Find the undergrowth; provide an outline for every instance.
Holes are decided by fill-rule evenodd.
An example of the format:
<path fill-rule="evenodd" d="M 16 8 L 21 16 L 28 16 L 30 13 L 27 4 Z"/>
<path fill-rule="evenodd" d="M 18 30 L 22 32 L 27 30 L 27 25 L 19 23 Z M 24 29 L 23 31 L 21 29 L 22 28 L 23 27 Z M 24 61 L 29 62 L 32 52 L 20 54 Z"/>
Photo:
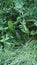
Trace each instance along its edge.
<path fill-rule="evenodd" d="M 37 0 L 0 0 L 0 65 L 37 65 Z"/>

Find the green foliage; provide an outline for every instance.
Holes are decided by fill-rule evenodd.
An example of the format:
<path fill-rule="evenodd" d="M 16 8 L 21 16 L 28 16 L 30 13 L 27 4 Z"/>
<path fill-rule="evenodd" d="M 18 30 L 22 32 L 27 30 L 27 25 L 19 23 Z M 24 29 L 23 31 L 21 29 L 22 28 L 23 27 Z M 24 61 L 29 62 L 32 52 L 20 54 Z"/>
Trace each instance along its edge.
<path fill-rule="evenodd" d="M 34 31 L 33 29 L 31 32 L 31 35 L 37 35 L 37 30 Z"/>
<path fill-rule="evenodd" d="M 23 33 L 29 34 L 29 30 L 26 25 L 26 23 L 23 19 L 23 22 L 21 24 L 21 29 Z"/>
<path fill-rule="evenodd" d="M 37 0 L 0 0 L 0 65 L 37 65 Z"/>
<path fill-rule="evenodd" d="M 14 33 L 15 31 L 14 26 L 12 21 L 8 21 L 8 26 L 10 30 Z"/>

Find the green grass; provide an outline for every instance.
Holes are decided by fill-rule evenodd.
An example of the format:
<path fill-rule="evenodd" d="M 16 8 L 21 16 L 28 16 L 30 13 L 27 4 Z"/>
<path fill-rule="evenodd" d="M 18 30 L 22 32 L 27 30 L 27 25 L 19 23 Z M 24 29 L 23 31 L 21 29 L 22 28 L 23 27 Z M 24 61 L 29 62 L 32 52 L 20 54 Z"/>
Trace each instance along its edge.
<path fill-rule="evenodd" d="M 0 0 L 0 65 L 37 65 L 37 0 Z"/>
<path fill-rule="evenodd" d="M 23 45 L 20 47 L 16 49 L 9 50 L 5 49 L 3 52 L 1 49 L 0 56 L 0 65 L 37 65 L 37 48 L 36 44 L 37 46 L 37 41 L 33 40 L 32 39 L 29 43 L 29 41 L 24 44 L 26 45 Z M 13 51 L 12 52 L 12 50 L 13 50 Z"/>

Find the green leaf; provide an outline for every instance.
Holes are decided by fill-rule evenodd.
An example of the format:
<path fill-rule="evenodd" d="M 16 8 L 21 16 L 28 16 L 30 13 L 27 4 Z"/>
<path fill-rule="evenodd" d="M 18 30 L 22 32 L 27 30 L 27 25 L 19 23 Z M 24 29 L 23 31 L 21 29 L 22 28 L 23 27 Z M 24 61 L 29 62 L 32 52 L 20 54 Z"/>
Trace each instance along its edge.
<path fill-rule="evenodd" d="M 12 21 L 8 21 L 8 26 L 11 31 L 14 32 L 15 28 L 14 29 L 14 25 Z"/>
<path fill-rule="evenodd" d="M 19 1 L 17 0 L 15 2 L 15 7 L 16 9 L 19 8 L 17 9 L 22 8 L 23 4 L 23 0 L 22 1 L 20 0 Z"/>
<path fill-rule="evenodd" d="M 25 20 L 23 20 L 23 22 L 21 24 L 21 28 L 22 32 L 27 33 L 27 34 L 30 33 L 28 28 L 27 28 Z"/>
<path fill-rule="evenodd" d="M 36 26 L 37 26 L 37 21 L 33 24 Z"/>
<path fill-rule="evenodd" d="M 31 35 L 36 35 L 37 33 L 37 29 L 36 31 L 32 30 L 31 33 Z"/>

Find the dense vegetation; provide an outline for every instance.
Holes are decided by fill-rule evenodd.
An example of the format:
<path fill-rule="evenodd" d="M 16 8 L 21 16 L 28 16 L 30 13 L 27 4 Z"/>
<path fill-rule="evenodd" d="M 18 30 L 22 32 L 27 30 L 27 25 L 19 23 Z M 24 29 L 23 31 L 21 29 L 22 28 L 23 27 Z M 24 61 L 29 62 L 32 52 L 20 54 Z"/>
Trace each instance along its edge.
<path fill-rule="evenodd" d="M 0 0 L 0 65 L 37 65 L 37 0 Z"/>

